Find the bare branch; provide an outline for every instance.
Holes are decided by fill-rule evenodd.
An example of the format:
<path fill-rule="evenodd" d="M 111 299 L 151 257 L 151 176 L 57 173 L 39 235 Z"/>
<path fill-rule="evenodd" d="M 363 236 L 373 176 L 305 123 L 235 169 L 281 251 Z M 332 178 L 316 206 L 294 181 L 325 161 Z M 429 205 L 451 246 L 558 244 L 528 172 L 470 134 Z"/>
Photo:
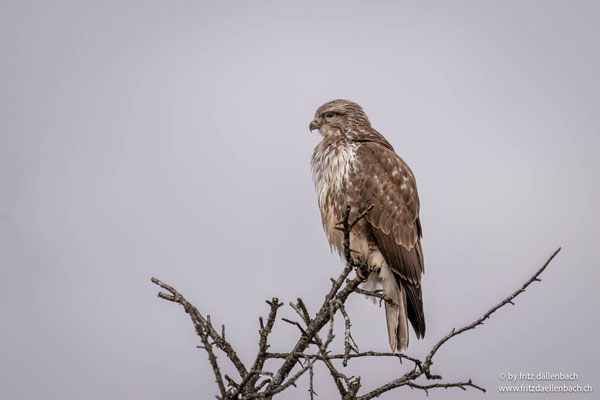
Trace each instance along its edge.
<path fill-rule="evenodd" d="M 414 388 L 427 389 L 441 387 L 457 387 L 464 389 L 468 386 L 484 391 L 484 389 L 474 384 L 469 380 L 468 383 L 442 383 L 425 386 L 418 385 L 412 382 L 424 374 L 427 379 L 443 379 L 438 375 L 432 375 L 430 372 L 430 367 L 433 363 L 433 357 L 440 347 L 453 337 L 466 331 L 473 329 L 484 321 L 500 308 L 509 303 L 520 294 L 524 292 L 529 285 L 535 281 L 540 281 L 539 277 L 553 259 L 562 248 L 558 248 L 538 270 L 517 290 L 489 310 L 481 317 L 470 324 L 458 330 L 454 329 L 437 343 L 433 347 L 420 367 L 420 372 L 416 368 L 412 371 L 407 373 L 400 378 L 386 384 L 364 395 L 356 398 L 362 400 L 368 400 L 377 397 L 383 393 L 401 386 L 410 386 Z"/>
<path fill-rule="evenodd" d="M 366 395 L 357 397 L 356 400 L 366 400 L 374 398 L 386 392 L 403 386 L 407 386 L 416 389 L 424 390 L 428 395 L 428 390 L 436 388 L 451 388 L 456 387 L 466 391 L 466 387 L 472 387 L 486 393 L 485 389 L 477 385 L 473 384 L 471 380 L 466 382 L 446 383 L 439 383 L 424 385 L 418 384 L 411 381 L 404 377 L 391 382 Z"/>
<path fill-rule="evenodd" d="M 314 369 L 312 363 L 309 368 L 309 387 L 308 391 L 309 391 L 310 400 L 314 400 L 314 396 L 317 395 L 315 391 L 314 390 Z"/>
<path fill-rule="evenodd" d="M 349 359 L 355 358 L 378 357 L 389 357 L 398 358 L 401 364 L 403 359 L 411 361 L 417 365 L 417 366 L 421 364 L 421 361 L 415 358 L 406 355 L 401 353 L 384 352 L 366 351 L 367 352 L 352 353 L 348 355 Z M 320 360 L 329 359 L 327 360 L 342 359 L 345 357 L 345 354 L 327 354 L 326 356 L 322 356 L 317 354 L 307 354 L 299 353 L 294 355 L 295 357 L 300 358 L 316 358 Z M 267 357 L 277 359 L 283 359 L 287 357 L 290 353 L 267 353 Z"/>
<path fill-rule="evenodd" d="M 423 368 L 428 378 L 434 377 L 438 377 L 430 375 L 430 367 L 432 363 L 432 359 L 435 354 L 442 345 L 452 338 L 464 332 L 475 328 L 486 320 L 497 310 L 509 303 L 514 304 L 512 301 L 520 294 L 524 292 L 530 284 L 536 281 L 540 281 L 539 277 L 546 268 L 558 253 L 560 252 L 561 248 L 559 247 L 547 260 L 537 272 L 518 289 L 506 298 L 487 311 L 484 315 L 472 323 L 457 330 L 453 329 L 449 334 L 442 338 L 439 342 L 435 344 L 423 363 Z"/>
<path fill-rule="evenodd" d="M 352 292 L 365 278 L 358 277 L 350 283 L 348 283 L 340 292 L 340 289 L 349 273 L 351 272 L 353 266 L 347 265 L 339 276 L 334 282 L 331 289 L 326 295 L 325 300 L 320 309 L 305 330 L 306 333 L 301 336 L 268 386 L 266 391 L 270 391 L 274 388 L 280 385 L 298 361 L 292 354 L 301 353 L 314 341 L 315 335 L 328 323 L 331 317 L 329 310 L 331 302 L 335 299 L 339 300 L 343 304 Z"/>
<path fill-rule="evenodd" d="M 350 380 L 346 375 L 338 371 L 330 360 L 326 358 L 328 353 L 327 348 L 334 338 L 333 330 L 334 326 L 334 317 L 335 311 L 333 302 L 329 302 L 329 306 L 330 318 L 329 323 L 329 327 L 325 341 L 320 338 L 318 334 L 315 335 L 315 340 L 318 346 L 320 352 L 319 357 L 325 364 L 328 369 L 337 388 L 342 398 L 346 397 L 348 393 L 346 388 L 349 384 Z M 346 387 L 345 387 L 342 380 L 346 383 Z"/>
<path fill-rule="evenodd" d="M 292 386 L 296 386 L 295 384 L 298 379 L 308 370 L 313 367 L 313 360 L 308 358 L 306 365 L 302 368 L 295 374 L 285 382 L 272 390 L 268 390 L 268 388 L 265 392 L 253 393 L 249 394 L 243 397 L 242 396 L 242 400 L 247 400 L 261 398 L 271 398 L 272 396 L 285 390 Z"/>
<path fill-rule="evenodd" d="M 289 319 L 285 318 L 281 318 L 281 320 L 292 325 L 297 327 L 300 331 L 302 335 L 306 335 L 306 331 L 305 330 L 297 321 L 293 321 Z"/>
<path fill-rule="evenodd" d="M 345 368 L 347 365 L 351 349 L 358 353 L 358 351 L 356 348 L 356 344 L 353 339 L 350 331 L 351 325 L 350 319 L 342 303 L 337 303 L 338 308 L 342 314 L 345 321 L 345 336 L 344 340 L 345 350 L 342 364 Z M 351 340 L 354 345 L 352 347 Z"/>
<path fill-rule="evenodd" d="M 201 314 L 201 313 L 178 292 L 172 287 L 154 277 L 150 280 L 155 284 L 171 293 L 170 295 L 160 292 L 157 296 L 166 300 L 178 303 L 183 306 L 184 310 L 189 314 L 193 322 L 198 321 L 203 323 L 206 327 L 208 336 L 213 340 L 217 348 L 224 352 L 231 361 L 238 371 L 240 377 L 244 377 L 248 373 L 246 368 L 229 342 L 227 342 Z"/>
<path fill-rule="evenodd" d="M 180 294 L 172 287 L 155 278 L 152 278 L 152 282 L 158 285 L 162 288 L 170 292 L 172 294 L 159 293 L 158 296 L 164 299 L 181 304 L 189 315 L 194 325 L 195 329 L 203 344 L 202 348 L 206 351 L 215 376 L 216 382 L 223 399 L 226 397 L 226 391 L 221 373 L 220 368 L 217 362 L 217 358 L 213 352 L 212 345 L 208 339 L 209 335 L 210 335 L 209 330 L 213 328 L 209 318 L 206 319 L 200 315 L 197 309 L 193 306 Z"/>
<path fill-rule="evenodd" d="M 362 263 L 355 260 L 351 255 L 352 251 L 350 245 L 350 233 L 353 227 L 373 209 L 374 204 L 371 204 L 352 221 L 350 223 L 349 218 L 351 210 L 350 206 L 347 206 L 343 215 L 343 219 L 337 223 L 335 229 L 342 231 L 344 235 L 343 240 L 344 253 L 345 259 L 348 264 L 364 273 L 368 269 L 366 263 Z"/>
<path fill-rule="evenodd" d="M 259 371 L 262 369 L 267 358 L 266 354 L 269 346 L 267 342 L 268 336 L 271 332 L 275 322 L 278 310 L 284 304 L 279 302 L 278 298 L 272 298 L 272 301 L 266 301 L 270 307 L 270 311 L 268 316 L 266 325 L 264 325 L 261 317 L 259 320 L 260 324 L 259 337 L 259 350 L 254 363 L 251 369 L 253 371 Z M 241 382 L 239 391 L 235 394 L 234 398 L 245 388 L 247 383 L 250 390 L 253 390 L 259 377 L 258 373 L 252 375 L 249 373 Z"/>
<path fill-rule="evenodd" d="M 373 209 L 372 204 L 350 221 L 351 208 L 347 206 L 343 219 L 336 226 L 343 234 L 344 256 L 347 263 L 337 279 L 332 279 L 332 284 L 316 314 L 312 317 L 301 298 L 290 305 L 300 317 L 301 323 L 283 317 L 282 320 L 299 328 L 299 336 L 290 352 L 269 352 L 268 340 L 277 319 L 278 310 L 283 305 L 276 297 L 266 303 L 271 307 L 265 322 L 261 316 L 259 322 L 258 351 L 250 369 L 244 365 L 231 345 L 225 338 L 225 326 L 221 326 L 221 334 L 214 329 L 209 314 L 205 317 L 174 288 L 153 277 L 151 281 L 167 292 L 158 292 L 158 297 L 181 305 L 189 315 L 205 350 L 214 373 L 221 400 L 269 399 L 295 385 L 300 377 L 308 371 L 308 392 L 311 400 L 316 396 L 314 385 L 314 367 L 316 362 L 322 362 L 329 371 L 342 400 L 369 400 L 400 387 L 406 387 L 426 391 L 438 388 L 458 388 L 464 390 L 472 388 L 485 392 L 485 389 L 470 381 L 422 383 L 415 382 L 420 378 L 429 380 L 442 379 L 440 375 L 433 375 L 430 370 L 435 355 L 439 349 L 453 337 L 479 326 L 495 312 L 507 304 L 514 304 L 513 300 L 535 282 L 561 249 L 555 251 L 536 273 L 519 288 L 472 323 L 459 329 L 454 329 L 434 345 L 424 360 L 393 352 L 359 351 L 351 335 L 351 320 L 344 303 L 352 293 L 363 294 L 397 306 L 380 291 L 368 291 L 358 287 L 367 279 L 370 272 L 368 265 L 363 261 L 353 258 L 350 240 L 351 229 Z M 350 358 L 393 357 L 400 361 L 407 360 L 413 363 L 403 375 L 362 395 L 358 394 L 362 386 L 360 377 L 348 376 L 338 370 L 336 365 L 340 359 L 342 367 L 346 367 Z M 344 320 L 344 351 L 340 354 L 331 354 L 328 348 L 335 338 L 334 332 L 335 314 L 339 311 Z M 239 384 L 227 374 L 223 376 L 214 351 L 214 346 L 224 352 L 240 374 Z M 275 372 L 265 370 L 264 366 L 267 359 L 281 360 L 281 364 Z M 357 276 L 353 279 L 347 278 L 354 268 Z M 224 380 L 230 389 L 225 389 Z M 320 332 L 328 325 L 325 333 Z M 310 345 L 316 346 L 310 352 Z"/>
<path fill-rule="evenodd" d="M 220 368 L 217 362 L 217 358 L 214 354 L 212 347 L 208 339 L 208 334 L 205 326 L 201 323 L 195 323 L 196 330 L 202 341 L 204 348 L 208 355 L 209 361 L 212 367 L 216 380 L 219 390 L 223 399 L 227 398 L 226 397 L 226 391 L 221 374 Z"/>
<path fill-rule="evenodd" d="M 385 296 L 381 290 L 371 291 L 370 291 L 357 287 L 354 291 L 359 294 L 361 294 L 369 297 L 373 297 L 379 299 L 380 306 L 382 301 L 384 301 L 388 304 L 393 307 L 397 307 L 397 305 L 390 299 Z"/>
<path fill-rule="evenodd" d="M 466 387 L 472 387 L 481 391 L 485 393 L 487 390 L 477 385 L 473 384 L 471 380 L 466 381 L 468 382 L 446 383 L 438 383 L 427 385 L 420 385 L 409 381 L 406 385 L 412 388 L 422 389 L 427 393 L 429 389 L 438 388 L 446 388 L 457 387 L 461 389 L 467 391 Z"/>

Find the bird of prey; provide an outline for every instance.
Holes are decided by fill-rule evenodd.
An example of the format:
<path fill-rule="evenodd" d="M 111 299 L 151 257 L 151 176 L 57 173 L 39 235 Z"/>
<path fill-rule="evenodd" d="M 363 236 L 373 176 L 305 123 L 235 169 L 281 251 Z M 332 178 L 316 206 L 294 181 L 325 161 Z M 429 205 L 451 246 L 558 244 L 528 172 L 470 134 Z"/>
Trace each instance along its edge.
<path fill-rule="evenodd" d="M 351 101 L 338 99 L 326 103 L 317 109 L 315 116 L 309 126 L 310 131 L 318 129 L 323 138 L 314 150 L 311 163 L 322 221 L 330 246 L 343 256 L 343 233 L 335 229 L 337 222 L 341 221 L 347 205 L 351 207 L 350 220 L 373 204 L 372 210 L 351 230 L 350 245 L 356 257 L 367 262 L 371 271 L 367 283 L 382 288 L 385 296 L 392 304 L 386 301 L 385 306 L 389 343 L 392 351 L 407 349 L 409 340 L 408 320 L 412 325 L 417 338 L 425 337 L 425 323 L 422 299 L 421 277 L 424 271 L 423 255 L 420 240 L 422 233 L 419 217 L 419 202 L 415 178 L 409 167 L 395 152 L 391 144 L 373 128 L 361 106 Z"/>

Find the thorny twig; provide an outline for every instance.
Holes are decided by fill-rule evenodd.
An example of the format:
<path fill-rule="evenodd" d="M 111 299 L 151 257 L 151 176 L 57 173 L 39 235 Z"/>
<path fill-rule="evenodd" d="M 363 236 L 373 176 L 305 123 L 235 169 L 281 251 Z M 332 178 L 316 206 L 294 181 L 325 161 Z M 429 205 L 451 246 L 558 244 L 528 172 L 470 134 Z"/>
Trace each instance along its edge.
<path fill-rule="evenodd" d="M 247 372 L 246 368 L 229 342 L 217 332 L 209 321 L 203 317 L 201 313 L 178 292 L 172 287 L 153 277 L 150 281 L 171 293 L 170 294 L 159 292 L 158 297 L 172 302 L 179 303 L 190 316 L 193 322 L 197 321 L 202 323 L 206 327 L 208 336 L 214 341 L 215 346 L 225 353 L 232 363 L 236 368 L 241 376 L 245 376 Z M 222 331 L 224 332 L 224 327 Z"/>
<path fill-rule="evenodd" d="M 347 365 L 351 349 L 358 353 L 358 350 L 350 331 L 351 326 L 351 322 L 349 317 L 342 303 L 338 303 L 337 306 L 339 310 L 343 316 L 345 323 L 345 331 L 344 344 L 345 348 L 343 360 L 342 364 L 345 368 Z"/>
<path fill-rule="evenodd" d="M 343 234 L 344 255 L 346 260 L 345 267 L 337 279 L 332 279 L 332 285 L 317 313 L 312 318 L 302 299 L 289 304 L 301 318 L 301 323 L 284 318 L 282 320 L 298 327 L 300 336 L 290 352 L 269 352 L 268 337 L 276 321 L 278 309 L 283 305 L 276 297 L 267 302 L 271 309 L 265 323 L 262 317 L 259 318 L 259 343 L 257 355 L 250 368 L 246 367 L 225 337 L 225 326 L 223 325 L 220 333 L 214 329 L 209 316 L 205 317 L 174 288 L 155 278 L 151 281 L 169 293 L 160 292 L 158 296 L 163 299 L 180 304 L 189 315 L 199 336 L 213 370 L 221 399 L 232 400 L 269 399 L 294 386 L 302 375 L 308 371 L 309 396 L 311 400 L 317 395 L 314 389 L 314 364 L 322 361 L 329 371 L 342 399 L 369 400 L 391 390 L 404 386 L 425 391 L 437 388 L 458 388 L 465 390 L 469 387 L 485 392 L 485 389 L 470 381 L 456 382 L 417 383 L 416 379 L 438 380 L 443 378 L 430 372 L 434 356 L 441 347 L 453 337 L 479 326 L 496 311 L 507 304 L 514 304 L 513 300 L 535 282 L 560 250 L 556 250 L 536 273 L 517 290 L 496 305 L 475 321 L 459 329 L 454 329 L 434 345 L 423 361 L 401 353 L 377 352 L 371 351 L 359 352 L 350 332 L 351 319 L 344 305 L 348 297 L 353 293 L 363 294 L 396 305 L 380 291 L 368 291 L 358 287 L 368 278 L 369 270 L 367 263 L 353 258 L 350 240 L 351 229 L 372 210 L 372 204 L 350 220 L 351 210 L 348 206 L 343 219 L 336 226 Z M 345 368 L 350 359 L 366 357 L 393 357 L 412 362 L 412 368 L 403 375 L 362 395 L 357 394 L 362 387 L 360 377 L 348 376 L 338 370 L 333 361 L 340 360 Z M 339 310 L 344 320 L 344 353 L 332 355 L 328 348 L 334 339 L 334 316 Z M 222 375 L 213 346 L 224 352 L 239 374 L 239 383 L 227 375 Z M 265 370 L 265 362 L 270 359 L 284 360 L 276 371 Z M 304 353 L 312 344 L 317 351 L 310 354 Z M 346 279 L 354 268 L 357 275 L 355 279 Z M 324 339 L 319 333 L 328 325 Z M 289 376 L 296 366 L 300 366 L 293 375 Z M 229 390 L 225 389 L 224 380 L 228 382 Z M 268 377 L 258 383 L 261 376 Z"/>

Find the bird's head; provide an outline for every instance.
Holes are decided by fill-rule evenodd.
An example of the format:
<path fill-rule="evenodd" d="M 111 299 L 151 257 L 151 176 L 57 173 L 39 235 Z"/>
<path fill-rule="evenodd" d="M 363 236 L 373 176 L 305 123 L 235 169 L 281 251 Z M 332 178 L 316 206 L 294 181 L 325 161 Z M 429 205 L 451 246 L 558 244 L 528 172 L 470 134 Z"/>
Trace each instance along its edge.
<path fill-rule="evenodd" d="M 324 137 L 332 135 L 339 135 L 356 126 L 365 125 L 370 126 L 370 123 L 361 106 L 349 100 L 338 99 L 326 103 L 317 109 L 315 116 L 309 126 L 310 131 L 318 129 Z"/>

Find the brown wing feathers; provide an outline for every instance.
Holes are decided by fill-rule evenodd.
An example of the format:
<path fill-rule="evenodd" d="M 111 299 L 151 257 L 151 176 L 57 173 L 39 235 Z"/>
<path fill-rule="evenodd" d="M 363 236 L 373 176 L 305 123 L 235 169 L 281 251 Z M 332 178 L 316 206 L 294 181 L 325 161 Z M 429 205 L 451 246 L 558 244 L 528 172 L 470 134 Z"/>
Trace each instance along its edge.
<path fill-rule="evenodd" d="M 407 293 L 407 314 L 418 338 L 423 337 L 425 332 L 425 324 L 423 307 L 422 302 L 422 292 L 420 282 L 420 277 L 423 266 L 419 242 L 409 251 L 403 246 L 396 243 L 389 234 L 387 235 L 378 229 L 372 228 L 373 233 L 379 248 L 387 262 L 391 267 L 397 279 L 398 285 L 402 285 Z"/>
<path fill-rule="evenodd" d="M 366 204 L 375 204 L 374 208 L 367 216 L 373 235 L 384 258 L 395 274 L 398 285 L 405 289 L 407 300 L 407 315 L 419 339 L 425 335 L 425 324 L 422 300 L 422 292 L 420 282 L 424 267 L 420 242 L 421 226 L 418 218 L 419 204 L 415 180 L 407 165 L 389 148 L 376 143 L 364 143 L 359 151 L 359 156 L 365 169 L 364 174 L 366 181 L 364 185 L 365 191 L 363 199 Z"/>

